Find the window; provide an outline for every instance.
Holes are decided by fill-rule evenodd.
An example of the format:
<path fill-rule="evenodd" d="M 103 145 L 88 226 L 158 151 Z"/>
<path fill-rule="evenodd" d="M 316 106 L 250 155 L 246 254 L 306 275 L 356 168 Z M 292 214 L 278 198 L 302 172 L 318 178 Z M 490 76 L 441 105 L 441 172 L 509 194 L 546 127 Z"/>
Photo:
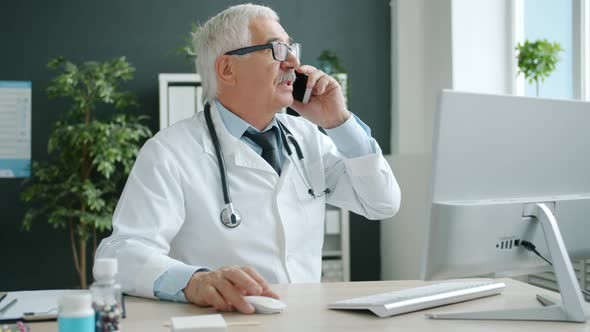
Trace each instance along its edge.
<path fill-rule="evenodd" d="M 539 84 L 539 96 L 553 98 L 572 98 L 590 100 L 590 76 L 589 72 L 590 62 L 588 22 L 590 18 L 589 9 L 590 0 L 514 0 L 514 44 L 528 40 L 546 39 L 551 42 L 558 42 L 564 50 L 559 54 L 560 60 L 551 76 Z M 530 84 L 520 77 L 516 81 L 516 95 L 536 96 L 536 90 L 535 83 Z"/>

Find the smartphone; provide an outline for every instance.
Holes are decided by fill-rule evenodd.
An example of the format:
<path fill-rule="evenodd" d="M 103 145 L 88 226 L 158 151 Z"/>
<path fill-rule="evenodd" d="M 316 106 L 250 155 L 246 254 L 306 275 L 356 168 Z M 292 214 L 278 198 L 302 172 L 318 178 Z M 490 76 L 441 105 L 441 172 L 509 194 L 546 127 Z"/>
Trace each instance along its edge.
<path fill-rule="evenodd" d="M 305 104 L 309 102 L 310 97 L 311 93 L 311 89 L 308 90 L 307 87 L 308 75 L 296 72 L 296 79 L 293 85 L 293 98 Z"/>

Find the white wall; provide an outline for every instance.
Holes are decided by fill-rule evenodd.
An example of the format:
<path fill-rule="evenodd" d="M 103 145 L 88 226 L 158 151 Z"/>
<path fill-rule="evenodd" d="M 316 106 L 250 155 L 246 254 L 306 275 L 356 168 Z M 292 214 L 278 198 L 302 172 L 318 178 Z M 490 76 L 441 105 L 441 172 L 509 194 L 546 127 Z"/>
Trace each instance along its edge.
<path fill-rule="evenodd" d="M 436 94 L 436 90 L 441 87 L 451 88 L 451 49 L 450 6 L 451 0 L 392 0 L 392 31 L 393 105 L 394 113 L 392 117 L 392 148 L 393 154 L 420 154 L 430 151 L 432 136 L 432 123 Z"/>
<path fill-rule="evenodd" d="M 382 278 L 387 279 L 416 279 L 424 240 L 425 226 L 425 217 L 430 169 L 430 155 L 432 140 L 432 129 L 437 93 L 440 88 L 448 88 L 452 86 L 451 0 L 392 0 L 392 57 L 393 83 L 392 150 L 393 154 L 388 159 L 402 190 L 402 202 L 400 210 L 393 220 L 387 220 L 381 223 L 381 236 Z"/>
<path fill-rule="evenodd" d="M 430 167 L 431 154 L 407 154 L 403 155 L 391 155 L 386 157 L 389 162 L 401 188 L 402 196 L 400 209 L 395 217 L 381 222 L 381 270 L 383 280 L 398 279 L 418 279 L 420 270 L 421 258 L 424 248 L 426 229 L 427 203 L 428 199 L 431 165 Z"/>
<path fill-rule="evenodd" d="M 403 110 L 424 110 L 423 102 L 419 95 L 424 85 L 422 72 L 423 70 L 424 56 L 423 37 L 424 33 L 423 0 L 405 1 L 391 0 L 392 48 L 392 109 Z M 425 144 L 423 137 L 424 131 L 421 127 L 423 123 L 423 112 L 401 112 L 393 111 L 391 128 L 392 134 L 391 149 L 393 154 L 405 153 L 424 150 Z M 398 15 L 405 12 L 405 16 Z"/>
<path fill-rule="evenodd" d="M 511 93 L 511 31 L 510 0 L 392 0 L 392 74 L 393 78 L 392 156 L 387 156 L 402 190 L 402 202 L 400 210 L 395 217 L 381 223 L 382 279 L 418 279 L 422 253 L 425 242 L 426 214 L 429 204 L 429 194 L 433 122 L 438 91 L 443 88 L 477 92 Z"/>
<path fill-rule="evenodd" d="M 511 60 L 515 53 L 510 45 L 511 35 L 511 28 L 510 1 L 496 0 L 453 0 L 452 7 L 452 67 L 453 89 L 458 90 L 489 93 L 507 94 L 512 92 Z"/>

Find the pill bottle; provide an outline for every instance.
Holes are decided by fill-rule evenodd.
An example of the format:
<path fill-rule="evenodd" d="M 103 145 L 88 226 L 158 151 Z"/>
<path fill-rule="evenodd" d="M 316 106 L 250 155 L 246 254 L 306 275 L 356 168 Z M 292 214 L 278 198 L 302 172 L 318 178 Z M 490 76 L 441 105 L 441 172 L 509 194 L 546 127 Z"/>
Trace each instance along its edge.
<path fill-rule="evenodd" d="M 104 258 L 95 260 L 93 271 L 95 282 L 89 287 L 92 294 L 92 306 L 96 313 L 95 322 L 96 332 L 117 332 L 121 331 L 122 301 L 121 286 L 116 282 L 117 266 L 117 260 L 112 258 Z"/>
<path fill-rule="evenodd" d="M 92 307 L 92 295 L 87 291 L 74 291 L 65 293 L 59 298 L 58 323 L 58 332 L 95 332 L 95 313 Z"/>

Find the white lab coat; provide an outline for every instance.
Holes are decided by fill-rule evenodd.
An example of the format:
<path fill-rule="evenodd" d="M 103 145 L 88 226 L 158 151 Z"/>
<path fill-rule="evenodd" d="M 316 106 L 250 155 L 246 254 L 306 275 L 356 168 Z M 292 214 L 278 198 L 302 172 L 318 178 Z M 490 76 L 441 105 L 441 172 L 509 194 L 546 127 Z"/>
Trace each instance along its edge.
<path fill-rule="evenodd" d="M 119 276 L 125 293 L 154 298 L 154 281 L 173 265 L 181 263 L 214 269 L 232 265 L 251 265 L 271 283 L 319 282 L 321 273 L 321 250 L 323 243 L 325 204 L 329 203 L 358 213 L 370 219 L 390 218 L 399 208 L 400 190 L 391 170 L 376 143 L 377 153 L 347 160 L 337 150 L 332 141 L 307 120 L 282 114 L 277 115 L 299 142 L 315 190 L 319 192 L 328 187 L 333 191 L 325 198 L 313 199 L 290 159 L 285 159 L 280 178 L 268 163 L 243 142 L 228 134 L 213 103 L 211 107 L 212 118 L 225 158 L 231 197 L 242 218 L 242 224 L 235 228 L 228 228 L 220 222 L 220 213 L 224 206 L 221 182 L 215 151 L 206 124 L 203 112 L 162 131 L 146 142 L 139 153 L 114 214 L 112 235 L 101 242 L 96 257 L 116 257 L 119 262 Z"/>

